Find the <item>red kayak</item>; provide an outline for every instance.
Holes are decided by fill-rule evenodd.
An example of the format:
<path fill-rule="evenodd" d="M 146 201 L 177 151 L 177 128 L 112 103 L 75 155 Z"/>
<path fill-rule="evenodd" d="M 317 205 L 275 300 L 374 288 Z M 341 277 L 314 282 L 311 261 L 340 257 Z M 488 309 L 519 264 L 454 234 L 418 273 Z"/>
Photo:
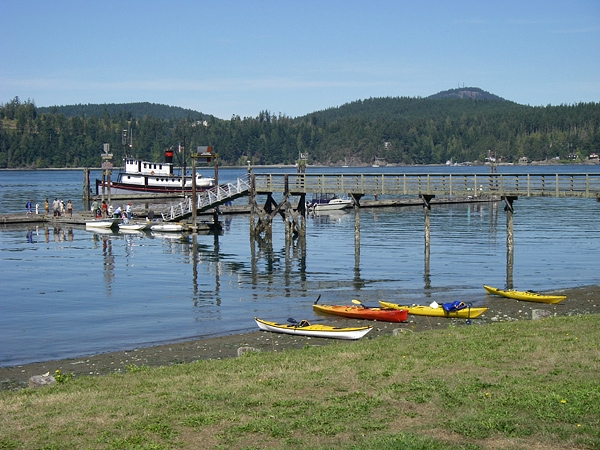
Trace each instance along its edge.
<path fill-rule="evenodd" d="M 367 307 L 360 305 L 355 306 L 355 305 L 346 306 L 340 305 L 319 305 L 315 303 L 313 305 L 313 309 L 317 311 L 349 318 L 360 319 L 373 320 L 391 322 L 403 322 L 407 320 L 408 310 L 404 309 L 397 310 L 377 307 Z"/>

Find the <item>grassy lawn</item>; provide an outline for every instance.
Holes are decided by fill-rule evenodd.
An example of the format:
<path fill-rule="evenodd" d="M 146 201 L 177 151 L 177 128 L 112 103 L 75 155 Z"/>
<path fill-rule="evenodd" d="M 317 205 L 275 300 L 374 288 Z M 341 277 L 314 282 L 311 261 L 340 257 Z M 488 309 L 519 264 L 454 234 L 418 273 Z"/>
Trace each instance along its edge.
<path fill-rule="evenodd" d="M 126 374 L 68 379 L 47 388 L 0 392 L 0 449 L 189 449 L 202 448 L 245 449 L 302 447 L 308 449 L 551 449 L 600 448 L 600 314 L 442 329 L 319 346 L 306 345 L 304 349 L 264 353 L 246 353 L 242 357 L 222 360 L 207 360 L 156 369 L 130 366 Z"/>

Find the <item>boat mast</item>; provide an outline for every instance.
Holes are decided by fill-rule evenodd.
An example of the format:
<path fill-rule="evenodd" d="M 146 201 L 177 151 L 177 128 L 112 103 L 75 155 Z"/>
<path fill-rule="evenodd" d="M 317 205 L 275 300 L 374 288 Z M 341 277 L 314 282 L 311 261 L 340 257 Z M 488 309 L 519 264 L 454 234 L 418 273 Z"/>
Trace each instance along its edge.
<path fill-rule="evenodd" d="M 124 159 L 127 159 L 128 153 L 128 149 L 131 150 L 132 148 L 132 133 L 130 123 L 131 125 L 131 121 L 128 121 L 128 125 L 127 129 L 123 130 L 122 135 L 122 142 L 124 155 Z"/>
<path fill-rule="evenodd" d="M 185 137 L 184 135 L 183 141 L 183 145 L 179 144 L 179 149 L 180 149 L 182 165 L 181 174 L 181 178 L 182 196 L 185 196 L 185 172 L 186 168 L 185 161 Z"/>

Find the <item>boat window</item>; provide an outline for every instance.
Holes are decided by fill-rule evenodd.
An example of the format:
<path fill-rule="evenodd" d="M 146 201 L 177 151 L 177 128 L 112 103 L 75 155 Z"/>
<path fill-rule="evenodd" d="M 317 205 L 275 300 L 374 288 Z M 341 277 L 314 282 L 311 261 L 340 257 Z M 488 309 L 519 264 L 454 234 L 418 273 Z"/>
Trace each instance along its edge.
<path fill-rule="evenodd" d="M 162 165 L 159 165 L 159 169 L 162 169 Z"/>
<path fill-rule="evenodd" d="M 145 163 L 143 164 L 144 168 L 147 168 L 147 164 Z"/>

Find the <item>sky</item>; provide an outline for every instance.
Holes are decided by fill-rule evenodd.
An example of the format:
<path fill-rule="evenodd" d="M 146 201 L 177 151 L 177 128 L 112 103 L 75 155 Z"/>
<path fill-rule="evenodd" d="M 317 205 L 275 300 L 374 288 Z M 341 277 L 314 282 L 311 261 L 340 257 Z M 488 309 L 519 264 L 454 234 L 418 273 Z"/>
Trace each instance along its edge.
<path fill-rule="evenodd" d="M 294 117 L 364 99 L 379 97 L 424 97 L 461 86 L 476 87 L 519 104 L 538 106 L 600 102 L 600 0 L 442 0 L 438 1 L 420 0 L 297 0 L 163 0 L 0 0 L 0 104 L 16 98 L 33 101 L 37 107 L 60 105 L 147 102 L 187 108 L 223 119 L 255 117 L 262 111 Z"/>

